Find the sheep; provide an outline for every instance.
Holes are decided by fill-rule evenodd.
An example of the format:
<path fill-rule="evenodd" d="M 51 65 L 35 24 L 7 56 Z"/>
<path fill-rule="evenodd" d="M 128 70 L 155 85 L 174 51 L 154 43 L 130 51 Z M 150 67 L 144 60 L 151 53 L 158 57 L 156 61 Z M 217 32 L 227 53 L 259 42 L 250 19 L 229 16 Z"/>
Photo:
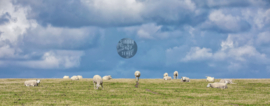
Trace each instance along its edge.
<path fill-rule="evenodd" d="M 28 86 L 26 87 L 31 86 L 38 86 L 38 85 L 40 82 L 40 80 L 28 80 L 24 82 L 25 86 Z"/>
<path fill-rule="evenodd" d="M 69 76 L 64 76 L 63 79 L 69 79 Z"/>
<path fill-rule="evenodd" d="M 209 82 L 214 82 L 215 81 L 214 77 L 206 76 L 207 77 L 206 81 Z"/>
<path fill-rule="evenodd" d="M 71 80 L 79 80 L 79 77 L 77 76 L 73 76 L 72 75 Z"/>
<path fill-rule="evenodd" d="M 181 80 L 183 82 L 190 82 L 190 79 L 187 77 L 182 77 Z"/>
<path fill-rule="evenodd" d="M 223 83 L 218 82 L 214 83 L 208 83 L 207 87 L 216 88 L 220 88 L 224 89 L 228 88 L 227 85 L 227 83 Z"/>
<path fill-rule="evenodd" d="M 134 73 L 136 81 L 139 81 L 140 73 L 140 71 L 137 71 Z"/>
<path fill-rule="evenodd" d="M 93 77 L 94 89 L 98 89 L 101 85 L 102 89 L 104 89 L 103 86 L 103 79 L 98 75 L 96 75 Z M 96 84 L 98 85 L 95 85 Z"/>
<path fill-rule="evenodd" d="M 162 79 L 166 80 L 170 80 L 173 79 L 169 76 L 167 76 Z"/>
<path fill-rule="evenodd" d="M 168 73 L 164 73 L 164 77 L 167 77 L 168 75 Z"/>
<path fill-rule="evenodd" d="M 83 79 L 84 78 L 80 75 L 77 76 L 79 80 Z"/>
<path fill-rule="evenodd" d="M 233 83 L 232 80 L 233 79 L 221 79 L 220 82 L 221 83 L 233 84 L 237 84 L 235 83 Z"/>
<path fill-rule="evenodd" d="M 175 71 L 174 74 L 174 79 L 178 79 L 178 71 Z"/>
<path fill-rule="evenodd" d="M 108 80 L 112 79 L 111 75 L 107 75 L 109 76 L 105 76 L 104 75 L 103 80 Z"/>

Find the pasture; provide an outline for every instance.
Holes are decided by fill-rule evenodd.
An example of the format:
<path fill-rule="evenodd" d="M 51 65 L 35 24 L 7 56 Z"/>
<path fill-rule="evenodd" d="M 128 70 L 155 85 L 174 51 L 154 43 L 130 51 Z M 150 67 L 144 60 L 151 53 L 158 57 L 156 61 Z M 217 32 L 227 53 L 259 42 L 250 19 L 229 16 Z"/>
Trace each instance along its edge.
<path fill-rule="evenodd" d="M 208 83 L 205 79 L 191 79 L 190 82 L 181 82 L 180 79 L 165 81 L 162 79 L 140 79 L 139 82 L 138 88 L 134 87 L 136 83 L 135 79 L 115 79 L 104 81 L 104 90 L 94 90 L 92 79 L 85 79 L 75 81 L 60 79 L 41 79 L 40 85 L 36 87 L 28 87 L 24 86 L 24 81 L 29 79 L 0 79 L 0 105 L 5 106 L 11 105 L 26 106 L 37 105 L 35 106 L 48 105 L 78 106 L 81 105 L 93 106 L 104 105 L 108 106 L 112 105 L 114 106 L 121 105 L 144 106 L 152 105 L 157 106 L 161 105 L 164 106 L 168 105 L 177 106 L 237 106 L 260 105 L 270 105 L 270 79 L 233 79 L 233 82 L 238 84 L 228 84 L 228 89 L 224 89 L 208 88 L 206 87 Z M 216 78 L 216 82 L 220 80 Z"/>

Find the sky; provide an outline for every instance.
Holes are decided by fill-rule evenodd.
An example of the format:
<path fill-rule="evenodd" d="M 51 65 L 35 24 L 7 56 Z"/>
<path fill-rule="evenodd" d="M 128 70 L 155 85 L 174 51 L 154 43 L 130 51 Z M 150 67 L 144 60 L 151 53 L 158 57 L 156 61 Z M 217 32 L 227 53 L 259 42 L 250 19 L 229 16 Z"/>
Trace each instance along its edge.
<path fill-rule="evenodd" d="M 61 78 L 65 75 L 71 76 L 76 75 L 81 75 L 85 78 L 91 78 L 95 75 L 110 75 L 114 78 L 135 78 L 134 73 L 137 70 L 141 72 L 141 78 L 162 78 L 165 71 L 172 77 L 174 71 L 179 71 L 179 77 L 184 76 L 195 79 L 206 78 L 205 76 L 211 76 L 217 78 L 269 78 L 270 74 L 270 0 L 151 0 L 0 0 L 0 78 Z M 136 55 L 128 59 L 119 56 L 116 48 L 119 41 L 124 38 L 129 38 L 134 40 L 138 46 Z"/>

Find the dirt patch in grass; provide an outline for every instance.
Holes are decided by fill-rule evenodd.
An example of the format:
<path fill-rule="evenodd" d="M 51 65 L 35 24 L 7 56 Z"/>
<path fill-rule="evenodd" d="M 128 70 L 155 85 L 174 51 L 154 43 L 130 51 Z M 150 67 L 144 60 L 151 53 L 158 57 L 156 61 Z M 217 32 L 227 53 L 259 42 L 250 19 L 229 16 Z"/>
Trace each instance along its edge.
<path fill-rule="evenodd" d="M 137 80 L 136 83 L 135 87 L 138 88 L 139 82 Z"/>
<path fill-rule="evenodd" d="M 146 91 L 151 92 L 151 93 L 161 95 L 156 92 L 154 92 L 148 89 L 146 89 Z"/>

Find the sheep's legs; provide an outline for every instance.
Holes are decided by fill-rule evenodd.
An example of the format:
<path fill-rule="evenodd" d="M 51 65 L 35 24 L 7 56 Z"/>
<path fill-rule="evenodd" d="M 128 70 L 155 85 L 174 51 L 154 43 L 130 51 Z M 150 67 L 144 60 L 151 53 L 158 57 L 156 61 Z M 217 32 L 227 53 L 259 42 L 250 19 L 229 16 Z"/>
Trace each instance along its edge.
<path fill-rule="evenodd" d="M 103 85 L 104 84 L 101 84 L 102 88 L 102 90 L 104 90 Z"/>
<path fill-rule="evenodd" d="M 94 90 L 95 88 L 95 82 L 94 84 Z"/>

